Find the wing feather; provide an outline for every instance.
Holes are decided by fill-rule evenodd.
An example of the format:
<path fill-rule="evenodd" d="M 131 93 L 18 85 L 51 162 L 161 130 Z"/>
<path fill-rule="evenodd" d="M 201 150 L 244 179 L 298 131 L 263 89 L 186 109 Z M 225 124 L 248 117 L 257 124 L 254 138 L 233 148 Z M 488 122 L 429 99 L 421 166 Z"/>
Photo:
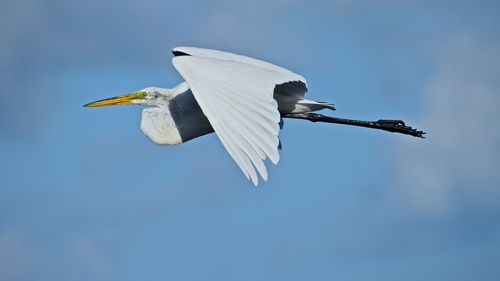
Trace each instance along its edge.
<path fill-rule="evenodd" d="M 194 96 L 203 112 L 210 122 L 215 132 L 228 152 L 238 165 L 247 178 L 251 179 L 254 184 L 258 184 L 258 174 L 266 181 L 268 176 L 264 161 L 268 157 L 274 165 L 279 161 L 278 140 L 280 116 L 277 102 L 273 97 L 273 92 L 276 85 L 292 81 L 304 79 L 301 76 L 280 67 L 261 61 L 229 53 L 197 48 L 176 48 L 173 52 L 181 52 L 189 55 L 177 56 L 172 59 L 174 66 L 189 85 Z"/>
<path fill-rule="evenodd" d="M 300 75 L 282 67 L 272 64 L 268 62 L 246 56 L 218 50 L 209 49 L 194 47 L 177 47 L 172 50 L 175 56 L 176 53 L 181 54 L 198 57 L 203 57 L 221 60 L 227 60 L 239 62 L 256 66 L 267 69 L 287 75 L 289 80 L 281 83 L 293 81 L 299 81 L 306 85 L 306 79 Z"/>

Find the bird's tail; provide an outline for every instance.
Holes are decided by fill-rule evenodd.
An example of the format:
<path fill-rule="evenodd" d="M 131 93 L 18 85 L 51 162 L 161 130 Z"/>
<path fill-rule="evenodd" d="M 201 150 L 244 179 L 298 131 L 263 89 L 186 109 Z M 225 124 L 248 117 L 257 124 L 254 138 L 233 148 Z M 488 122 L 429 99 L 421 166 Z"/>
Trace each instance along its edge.
<path fill-rule="evenodd" d="M 296 105 L 296 110 L 295 108 L 294 112 L 310 112 L 317 111 L 323 109 L 325 109 L 336 110 L 335 105 L 327 102 L 321 102 L 304 99 L 299 101 L 298 101 Z"/>

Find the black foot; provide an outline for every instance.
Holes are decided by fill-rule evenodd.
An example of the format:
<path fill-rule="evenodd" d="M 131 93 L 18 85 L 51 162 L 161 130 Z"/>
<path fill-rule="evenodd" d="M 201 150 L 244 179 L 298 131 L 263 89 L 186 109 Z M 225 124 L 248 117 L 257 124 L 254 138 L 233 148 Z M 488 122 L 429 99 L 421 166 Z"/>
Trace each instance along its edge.
<path fill-rule="evenodd" d="M 392 132 L 400 133 L 409 135 L 422 138 L 426 138 L 425 137 L 426 132 L 418 130 L 409 126 L 406 126 L 404 122 L 401 120 L 379 120 L 375 122 L 372 123 L 374 124 L 380 128 L 380 129 Z"/>

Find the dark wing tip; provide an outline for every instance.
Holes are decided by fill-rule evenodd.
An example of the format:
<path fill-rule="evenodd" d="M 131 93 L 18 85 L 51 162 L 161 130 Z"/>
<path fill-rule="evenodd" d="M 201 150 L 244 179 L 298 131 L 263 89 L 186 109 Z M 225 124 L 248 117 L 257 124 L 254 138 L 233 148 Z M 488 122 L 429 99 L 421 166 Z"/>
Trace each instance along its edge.
<path fill-rule="evenodd" d="M 191 55 L 184 52 L 176 50 L 173 50 L 172 52 L 175 57 L 180 56 L 189 56 Z"/>

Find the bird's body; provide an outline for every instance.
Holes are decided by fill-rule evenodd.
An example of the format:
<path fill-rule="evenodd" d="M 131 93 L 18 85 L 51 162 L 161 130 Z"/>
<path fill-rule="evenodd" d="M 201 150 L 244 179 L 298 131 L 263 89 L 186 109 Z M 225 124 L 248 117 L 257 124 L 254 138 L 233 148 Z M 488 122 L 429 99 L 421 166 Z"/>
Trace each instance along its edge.
<path fill-rule="evenodd" d="M 213 128 L 197 102 L 187 82 L 183 82 L 173 89 L 151 88 L 146 89 L 149 91 L 154 91 L 158 97 L 163 97 L 159 103 L 152 107 L 148 107 L 143 110 L 141 122 L 141 129 L 154 143 L 162 145 L 167 145 L 179 144 L 209 133 L 214 132 Z M 328 108 L 333 108 L 333 105 L 307 101 L 303 104 L 287 96 L 287 91 L 283 92 L 279 88 L 275 90 L 274 98 L 278 101 L 278 111 L 283 114 L 290 113 L 298 113 L 311 112 L 319 109 Z M 289 87 L 294 87 L 291 81 Z M 281 88 L 288 89 L 286 86 Z"/>
<path fill-rule="evenodd" d="M 150 87 L 134 93 L 91 103 L 85 106 L 99 106 L 119 104 L 138 104 L 147 106 L 142 112 L 141 129 L 155 144 L 179 144 L 209 133 L 215 132 L 227 150 L 245 174 L 256 186 L 258 182 L 257 171 L 265 181 L 268 177 L 264 161 L 268 157 L 275 165 L 279 160 L 279 138 L 280 122 L 282 117 L 298 118 L 311 120 L 309 113 L 323 109 L 335 109 L 332 104 L 304 99 L 307 90 L 305 78 L 281 67 L 256 59 L 221 51 L 189 47 L 174 48 L 172 63 L 186 81 L 171 89 Z M 366 125 L 354 125 L 370 127 Z"/>

